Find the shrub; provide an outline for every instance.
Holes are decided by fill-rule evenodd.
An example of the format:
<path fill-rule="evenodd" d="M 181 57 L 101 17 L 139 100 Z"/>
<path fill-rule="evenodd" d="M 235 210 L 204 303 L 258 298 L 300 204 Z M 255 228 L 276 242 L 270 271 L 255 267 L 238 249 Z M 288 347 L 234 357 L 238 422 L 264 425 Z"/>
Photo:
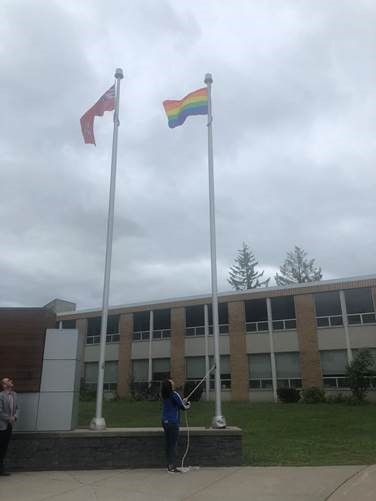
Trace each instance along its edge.
<path fill-rule="evenodd" d="M 96 399 L 96 388 L 91 385 L 85 384 L 86 383 L 81 383 L 80 389 L 80 393 L 79 397 L 81 401 L 92 401 Z"/>
<path fill-rule="evenodd" d="M 160 396 L 160 383 L 155 381 L 150 383 L 146 382 L 137 382 L 131 381 L 130 387 L 130 391 L 132 399 L 139 401 L 143 400 L 154 401 L 159 400 Z"/>
<path fill-rule="evenodd" d="M 325 392 L 322 388 L 316 387 L 309 387 L 311 388 L 307 388 L 302 391 L 302 398 L 305 403 L 322 403 L 326 401 Z"/>
<path fill-rule="evenodd" d="M 280 401 L 286 403 L 294 403 L 299 401 L 300 399 L 300 393 L 297 389 L 293 388 L 278 388 L 277 390 L 277 394 Z"/>
<path fill-rule="evenodd" d="M 364 401 L 370 384 L 369 376 L 375 373 L 372 369 L 375 362 L 369 349 L 366 349 L 359 352 L 350 364 L 346 367 L 346 376 L 348 383 L 353 395 L 353 400 L 359 403 Z"/>
<path fill-rule="evenodd" d="M 348 395 L 345 395 L 341 393 L 339 393 L 339 394 L 331 396 L 326 397 L 326 402 L 329 403 L 350 403 L 350 402 L 352 399 L 352 397 Z"/>
<path fill-rule="evenodd" d="M 183 394 L 184 396 L 188 396 L 193 390 L 195 387 L 197 383 L 194 381 L 186 381 L 184 385 L 184 389 Z M 201 384 L 193 394 L 190 398 L 190 401 L 199 401 L 201 398 L 203 391 L 203 384 Z"/>

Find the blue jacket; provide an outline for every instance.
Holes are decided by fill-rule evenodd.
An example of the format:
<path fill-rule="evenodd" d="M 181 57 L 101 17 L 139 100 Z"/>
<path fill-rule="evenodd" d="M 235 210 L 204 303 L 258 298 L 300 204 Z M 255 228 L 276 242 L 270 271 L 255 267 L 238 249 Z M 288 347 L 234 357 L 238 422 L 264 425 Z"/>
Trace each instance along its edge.
<path fill-rule="evenodd" d="M 163 406 L 162 423 L 172 423 L 178 425 L 180 424 L 180 410 L 184 410 L 189 408 L 189 405 L 185 405 L 182 399 L 178 393 L 174 391 L 169 399 L 163 399 Z"/>

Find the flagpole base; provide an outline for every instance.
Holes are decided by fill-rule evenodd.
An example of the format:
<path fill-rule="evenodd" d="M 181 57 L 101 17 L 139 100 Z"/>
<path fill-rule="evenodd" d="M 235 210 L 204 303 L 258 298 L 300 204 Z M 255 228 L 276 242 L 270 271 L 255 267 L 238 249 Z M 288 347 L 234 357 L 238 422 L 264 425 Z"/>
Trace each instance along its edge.
<path fill-rule="evenodd" d="M 224 417 L 225 416 L 214 416 L 212 420 L 212 428 L 217 429 L 222 429 L 226 428 L 226 421 Z"/>
<path fill-rule="evenodd" d="M 102 431 L 106 429 L 106 425 L 105 420 L 102 416 L 102 418 L 98 418 L 94 417 L 91 421 L 89 426 L 91 430 L 96 431 Z"/>

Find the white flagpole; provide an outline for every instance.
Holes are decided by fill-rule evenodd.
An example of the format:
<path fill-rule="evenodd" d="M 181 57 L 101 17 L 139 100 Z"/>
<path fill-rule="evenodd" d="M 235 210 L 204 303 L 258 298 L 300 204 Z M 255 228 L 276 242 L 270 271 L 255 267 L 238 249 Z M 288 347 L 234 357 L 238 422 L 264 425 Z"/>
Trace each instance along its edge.
<path fill-rule="evenodd" d="M 120 79 L 123 79 L 123 69 L 117 68 L 115 73 L 116 85 L 115 108 L 113 118 L 114 124 L 112 150 L 110 188 L 107 228 L 107 237 L 103 295 L 101 324 L 100 341 L 100 351 L 98 371 L 97 396 L 96 399 L 96 415 L 92 420 L 90 424 L 90 428 L 98 431 L 106 428 L 105 418 L 102 416 L 103 400 L 103 387 L 104 379 L 105 357 L 108 312 L 109 302 L 109 293 L 112 250 L 114 211 L 116 176 L 118 135 L 119 119 Z"/>
<path fill-rule="evenodd" d="M 209 72 L 205 77 L 204 81 L 207 86 L 208 94 L 208 160 L 209 182 L 210 227 L 211 264 L 212 300 L 213 328 L 214 350 L 215 372 L 215 415 L 212 421 L 212 428 L 226 428 L 226 423 L 225 419 L 222 414 L 221 401 L 220 359 L 219 348 L 218 296 L 217 293 L 217 275 L 216 252 L 215 210 L 214 183 L 213 156 L 212 117 L 211 86 L 213 81 L 212 76 Z"/>

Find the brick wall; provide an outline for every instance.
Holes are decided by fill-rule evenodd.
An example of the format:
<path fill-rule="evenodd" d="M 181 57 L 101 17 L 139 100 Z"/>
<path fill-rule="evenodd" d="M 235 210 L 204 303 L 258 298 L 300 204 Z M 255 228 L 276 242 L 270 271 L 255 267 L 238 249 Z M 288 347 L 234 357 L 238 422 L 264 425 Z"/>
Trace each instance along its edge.
<path fill-rule="evenodd" d="M 171 311 L 171 377 L 177 386 L 179 386 L 183 384 L 185 380 L 185 361 L 184 357 L 185 353 L 185 308 L 172 308 Z"/>
<path fill-rule="evenodd" d="M 246 350 L 246 342 L 245 333 L 246 329 L 245 322 L 245 310 L 244 301 L 228 303 L 229 325 L 230 347 L 230 359 L 232 378 L 232 400 L 249 400 L 248 379 L 248 362 Z"/>
<path fill-rule="evenodd" d="M 300 362 L 303 387 L 322 386 L 322 375 L 317 333 L 315 312 L 313 294 L 306 294 L 294 296 L 298 339 L 300 350 Z"/>
<path fill-rule="evenodd" d="M 57 432 L 53 433 L 17 433 L 13 435 L 11 446 L 6 461 L 8 467 L 12 470 L 24 471 L 43 470 L 62 470 L 136 468 L 166 467 L 166 460 L 164 454 L 164 436 L 161 428 L 150 428 L 146 429 L 126 429 L 114 431 L 94 432 L 86 430 L 76 431 L 72 433 Z M 190 429 L 190 445 L 188 454 L 185 460 L 185 465 L 215 466 L 239 466 L 243 463 L 242 442 L 242 431 L 237 428 L 227 428 L 223 430 L 203 429 Z M 179 437 L 177 458 L 179 464 L 186 448 L 187 441 L 186 430 L 182 429 Z"/>
<path fill-rule="evenodd" d="M 0 378 L 7 377 L 13 378 L 18 392 L 38 392 L 40 388 L 45 338 L 45 333 L 47 328 L 55 328 L 56 322 L 56 317 L 54 313 L 46 309 L 40 308 L 0 308 L 0 349 L 1 357 Z"/>
<path fill-rule="evenodd" d="M 122 397 L 126 396 L 129 392 L 129 387 L 132 373 L 131 358 L 133 327 L 133 313 L 126 313 L 128 314 L 121 315 L 119 321 L 119 330 L 120 338 L 118 368 L 118 376 L 117 391 L 119 396 Z"/>

